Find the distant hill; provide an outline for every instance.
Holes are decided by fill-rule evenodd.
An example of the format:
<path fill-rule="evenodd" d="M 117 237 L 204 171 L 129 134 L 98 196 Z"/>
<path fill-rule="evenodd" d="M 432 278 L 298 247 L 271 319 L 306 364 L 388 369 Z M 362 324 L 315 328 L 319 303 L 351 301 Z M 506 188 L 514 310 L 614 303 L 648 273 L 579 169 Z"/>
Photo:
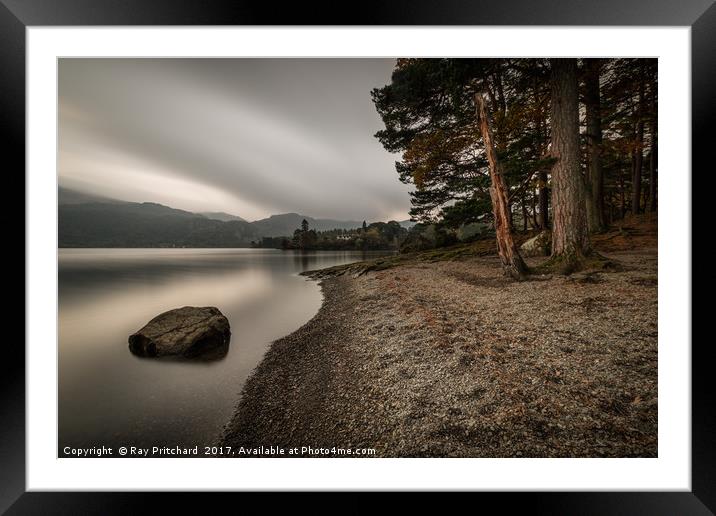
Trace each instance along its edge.
<path fill-rule="evenodd" d="M 58 247 L 248 247 L 251 241 L 260 237 L 248 222 L 236 220 L 226 222 L 207 218 L 201 215 L 153 203 L 100 203 L 95 202 L 80 204 L 61 204 L 58 208 Z"/>
<path fill-rule="evenodd" d="M 339 229 L 355 229 L 362 226 L 362 221 L 347 221 L 328 219 L 319 219 L 294 213 L 274 215 L 254 222 L 248 222 L 237 216 L 222 212 L 211 212 L 195 213 L 149 202 L 139 203 L 122 201 L 88 194 L 61 187 L 58 191 L 58 247 L 247 247 L 264 237 L 291 237 L 305 218 L 311 228 L 320 231 Z"/>
<path fill-rule="evenodd" d="M 272 237 L 285 236 L 289 236 L 293 235 L 295 229 L 299 228 L 304 219 L 309 223 L 309 227 L 318 231 L 322 231 L 334 229 L 354 229 L 362 226 L 362 221 L 345 221 L 329 219 L 315 219 L 311 217 L 294 213 L 286 213 L 288 214 L 273 215 L 267 218 L 255 221 L 251 223 L 261 236 Z"/>
<path fill-rule="evenodd" d="M 246 222 L 246 220 L 241 217 L 223 212 L 200 212 L 199 214 L 205 217 L 210 219 L 223 221 L 225 222 L 235 220 Z"/>
<path fill-rule="evenodd" d="M 58 205 L 74 204 L 93 203 L 99 202 L 104 203 L 122 203 L 122 201 L 102 196 L 81 192 L 63 187 L 58 187 Z"/>
<path fill-rule="evenodd" d="M 399 224 L 403 227 L 407 229 L 410 229 L 418 223 L 414 221 L 412 221 L 408 219 L 409 220 L 404 220 L 399 222 Z"/>

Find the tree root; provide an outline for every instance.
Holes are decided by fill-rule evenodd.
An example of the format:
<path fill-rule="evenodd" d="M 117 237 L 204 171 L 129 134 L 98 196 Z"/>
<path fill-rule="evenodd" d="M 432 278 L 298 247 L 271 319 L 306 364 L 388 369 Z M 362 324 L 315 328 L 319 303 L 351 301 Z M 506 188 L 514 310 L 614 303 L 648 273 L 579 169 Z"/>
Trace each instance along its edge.
<path fill-rule="evenodd" d="M 593 250 L 585 255 L 574 253 L 570 254 L 553 256 L 541 264 L 535 267 L 535 271 L 541 274 L 554 274 L 568 276 L 577 272 L 586 271 L 619 272 L 624 270 L 624 267 L 618 262 L 602 255 Z"/>

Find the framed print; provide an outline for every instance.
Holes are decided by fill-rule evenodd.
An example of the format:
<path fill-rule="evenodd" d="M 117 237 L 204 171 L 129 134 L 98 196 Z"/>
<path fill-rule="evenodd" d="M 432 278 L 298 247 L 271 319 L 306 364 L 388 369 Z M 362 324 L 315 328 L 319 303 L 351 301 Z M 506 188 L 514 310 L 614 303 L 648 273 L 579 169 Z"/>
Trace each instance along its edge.
<path fill-rule="evenodd" d="M 154 493 L 264 491 L 477 491 L 509 506 L 526 503 L 547 513 L 710 514 L 714 509 L 713 415 L 704 345 L 691 340 L 692 169 L 704 163 L 711 138 L 715 9 L 709 2 L 634 4 L 513 3 L 498 6 L 467 2 L 363 4 L 349 19 L 315 4 L 316 17 L 241 3 L 130 4 L 2 1 L 4 151 L 25 174 L 8 173 L 8 192 L 25 191 L 25 349 L 11 349 L 3 374 L 2 507 L 8 514 L 137 512 Z"/>

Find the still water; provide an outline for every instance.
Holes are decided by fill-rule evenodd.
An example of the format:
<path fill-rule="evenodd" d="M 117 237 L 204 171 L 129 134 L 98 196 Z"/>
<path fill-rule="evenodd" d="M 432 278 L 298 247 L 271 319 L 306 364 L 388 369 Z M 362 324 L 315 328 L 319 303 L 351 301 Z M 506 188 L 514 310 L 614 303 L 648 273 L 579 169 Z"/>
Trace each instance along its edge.
<path fill-rule="evenodd" d="M 63 447 L 118 446 L 201 446 L 211 444 L 231 416 L 245 380 L 260 361 L 271 342 L 299 328 L 317 312 L 322 300 L 319 285 L 297 274 L 302 271 L 357 261 L 384 253 L 338 252 L 327 251 L 305 252 L 251 249 L 60 249 L 59 257 L 59 455 L 64 456 Z M 129 352 L 127 337 L 160 312 L 186 305 L 218 307 L 230 321 L 232 335 L 229 352 L 222 360 L 211 362 L 170 361 L 135 357 Z"/>

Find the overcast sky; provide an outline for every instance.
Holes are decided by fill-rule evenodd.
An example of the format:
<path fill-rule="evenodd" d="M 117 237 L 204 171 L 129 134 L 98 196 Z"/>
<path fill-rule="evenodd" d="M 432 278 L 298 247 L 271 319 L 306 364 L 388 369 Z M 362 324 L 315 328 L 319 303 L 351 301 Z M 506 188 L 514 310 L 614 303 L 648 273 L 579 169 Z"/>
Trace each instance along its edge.
<path fill-rule="evenodd" d="M 389 83 L 394 59 L 60 59 L 59 69 L 59 185 L 129 201 L 152 201 L 191 211 L 225 211 L 253 220 L 277 213 L 296 212 L 316 217 L 363 220 L 408 219 L 409 187 L 400 183 L 393 164 L 399 157 L 386 152 L 373 135 L 382 125 L 370 98 L 370 89 Z"/>

